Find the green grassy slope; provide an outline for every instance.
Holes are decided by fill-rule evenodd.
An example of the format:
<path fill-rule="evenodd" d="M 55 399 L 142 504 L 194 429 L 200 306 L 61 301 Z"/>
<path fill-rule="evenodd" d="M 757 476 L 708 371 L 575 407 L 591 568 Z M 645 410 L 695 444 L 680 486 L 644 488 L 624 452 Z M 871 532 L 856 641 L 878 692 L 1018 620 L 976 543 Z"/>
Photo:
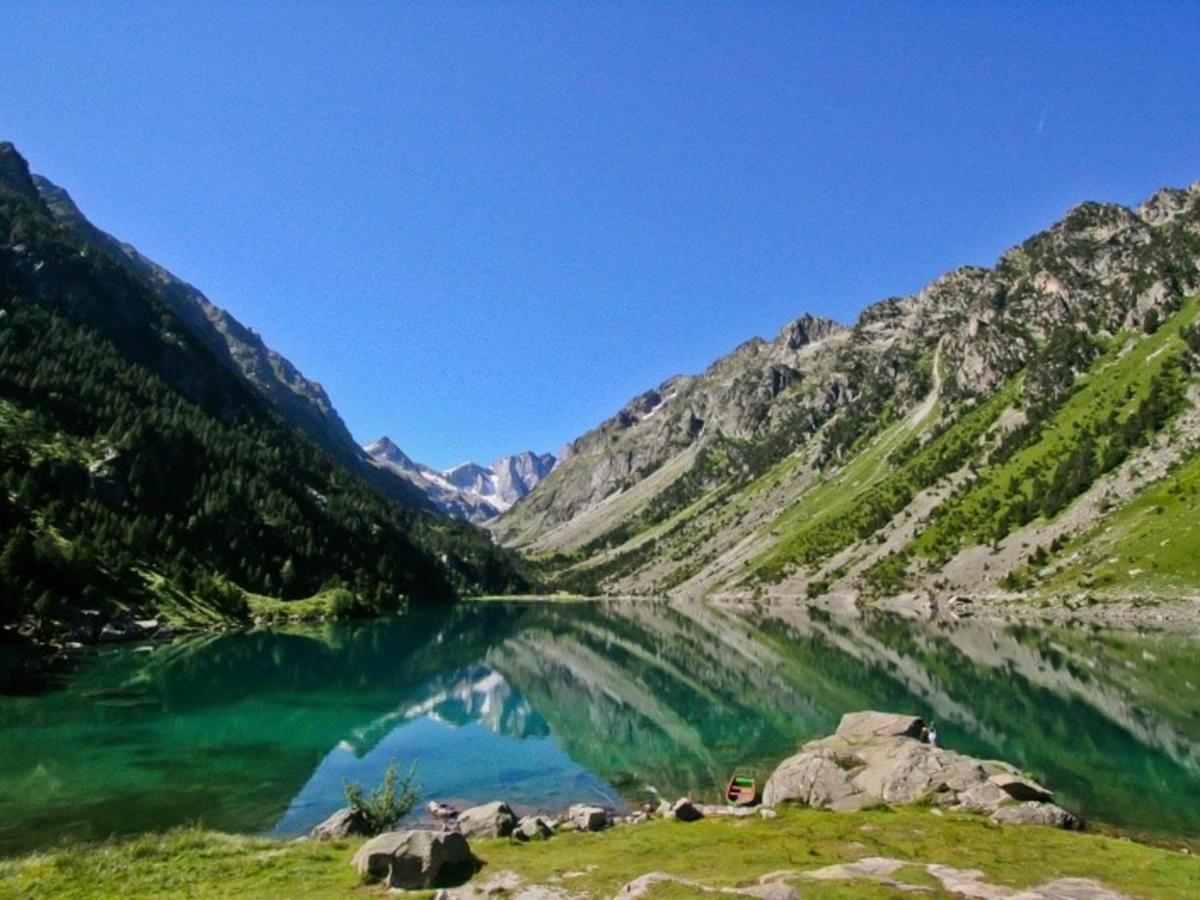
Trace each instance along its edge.
<path fill-rule="evenodd" d="M 976 478 L 935 512 L 930 523 L 913 544 L 914 553 L 936 559 L 945 558 L 966 544 L 988 542 L 1037 517 L 1052 518 L 1102 474 L 1122 463 L 1133 449 L 1143 445 L 1185 405 L 1184 396 L 1190 376 L 1186 361 L 1189 350 L 1179 333 L 1195 319 L 1200 302 L 1192 297 L 1179 312 L 1152 335 L 1122 333 L 1113 338 L 1107 351 L 1077 380 L 1068 399 L 1031 433 L 1026 443 L 1001 461 L 983 468 Z"/>
<path fill-rule="evenodd" d="M 1015 399 L 1020 383 L 1015 379 L 985 402 L 967 411 L 936 434 L 928 435 L 940 411 L 935 407 L 921 421 L 897 423 L 841 471 L 812 490 L 775 522 L 771 531 L 783 535 L 777 544 L 759 560 L 753 574 L 767 581 L 777 579 L 789 564 L 813 564 L 821 561 L 848 546 L 875 533 L 908 505 L 916 494 L 967 463 L 980 452 L 980 440 L 999 415 Z"/>
<path fill-rule="evenodd" d="M 981 817 L 949 813 L 937 818 L 924 807 L 846 815 L 786 807 L 775 821 L 708 819 L 689 824 L 663 820 L 596 834 L 563 834 L 544 842 L 521 844 L 498 840 L 473 840 L 472 848 L 482 864 L 474 879 L 480 883 L 501 872 L 513 872 L 526 884 L 556 884 L 586 898 L 610 898 L 635 877 L 658 870 L 714 888 L 751 885 L 768 873 L 793 870 L 789 881 L 811 898 L 897 896 L 899 889 L 862 877 L 845 880 L 806 879 L 802 873 L 870 857 L 888 857 L 910 863 L 892 877 L 938 896 L 949 896 L 925 868 L 931 864 L 981 870 L 985 882 L 1010 889 L 1030 888 L 1058 878 L 1084 877 L 1137 897 L 1186 900 L 1200 892 L 1200 860 L 1177 849 L 1152 847 L 1108 836 L 1026 827 L 997 828 Z M 0 895 L 17 898 L 51 896 L 67 898 L 232 897 L 277 898 L 386 896 L 383 887 L 360 885 L 348 861 L 362 841 L 288 842 L 187 830 L 92 846 L 70 846 L 0 862 Z M 667 884 L 648 895 L 656 898 L 696 896 L 696 889 Z M 431 897 L 433 891 L 412 893 L 414 897 Z"/>
<path fill-rule="evenodd" d="M 1044 592 L 1071 591 L 1141 593 L 1156 595 L 1200 594 L 1200 487 L 1200 454 L 1193 454 L 1163 479 L 1127 503 L 1110 512 L 1092 527 L 1065 544 L 1055 557 L 1063 562 L 1040 586 Z"/>

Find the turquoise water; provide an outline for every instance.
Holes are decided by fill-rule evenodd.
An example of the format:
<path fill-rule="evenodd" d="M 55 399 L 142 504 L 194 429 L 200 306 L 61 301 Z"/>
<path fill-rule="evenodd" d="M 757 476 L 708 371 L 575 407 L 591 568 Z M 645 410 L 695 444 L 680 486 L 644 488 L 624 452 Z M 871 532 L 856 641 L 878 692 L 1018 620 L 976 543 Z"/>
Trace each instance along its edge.
<path fill-rule="evenodd" d="M 1191 640 L 1037 631 L 984 622 L 935 628 L 880 615 L 845 620 L 800 612 L 733 615 L 704 607 L 642 602 L 574 604 L 465 604 L 444 613 L 286 632 L 230 633 L 142 647 L 122 646 L 87 652 L 69 671 L 29 694 L 0 697 L 0 851 L 12 852 L 75 837 L 97 838 L 194 822 L 225 830 L 288 836 L 303 833 L 342 804 L 345 780 L 374 784 L 392 760 L 416 765 L 426 797 L 462 804 L 499 799 L 530 809 L 558 809 L 585 799 L 620 806 L 664 795 L 715 799 L 733 767 L 754 767 L 764 775 L 803 740 L 833 731 L 842 712 L 868 708 L 915 712 L 936 719 L 946 746 L 1011 761 L 1057 788 L 1062 803 L 1092 819 L 1131 829 L 1194 836 L 1200 833 L 1200 659 Z"/>

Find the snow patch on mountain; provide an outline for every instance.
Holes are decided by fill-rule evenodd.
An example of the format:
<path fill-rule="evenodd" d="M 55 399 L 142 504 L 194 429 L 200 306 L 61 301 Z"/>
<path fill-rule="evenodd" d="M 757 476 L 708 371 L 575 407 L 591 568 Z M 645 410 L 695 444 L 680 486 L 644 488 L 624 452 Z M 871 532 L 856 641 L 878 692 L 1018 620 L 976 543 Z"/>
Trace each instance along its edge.
<path fill-rule="evenodd" d="M 531 491 L 557 465 L 558 459 L 551 453 L 538 454 L 528 451 L 499 459 L 488 468 L 469 461 L 439 472 L 411 459 L 389 437 L 383 437 L 363 447 L 375 466 L 394 473 L 420 488 L 441 510 L 449 515 L 479 523 L 498 516 Z"/>

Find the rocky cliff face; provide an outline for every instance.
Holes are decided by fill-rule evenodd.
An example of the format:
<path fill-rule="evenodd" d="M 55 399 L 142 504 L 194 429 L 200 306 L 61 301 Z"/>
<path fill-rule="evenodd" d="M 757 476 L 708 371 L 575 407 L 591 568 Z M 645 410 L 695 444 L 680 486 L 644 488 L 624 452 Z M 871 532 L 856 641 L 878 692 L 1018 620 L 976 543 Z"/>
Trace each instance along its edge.
<path fill-rule="evenodd" d="M 553 454 L 536 454 L 530 451 L 500 458 L 490 468 L 467 462 L 440 472 L 412 460 L 389 438 L 384 437 L 362 448 L 374 464 L 381 469 L 397 475 L 418 488 L 440 510 L 451 516 L 479 523 L 491 520 L 528 494 L 554 467 L 557 461 Z"/>
<path fill-rule="evenodd" d="M 777 521 L 783 512 L 874 448 L 897 459 L 948 428 L 1016 379 L 1015 400 L 990 437 L 1054 413 L 1081 384 L 1080 378 L 1114 341 L 1156 333 L 1160 325 L 1185 312 L 1185 297 L 1200 288 L 1200 182 L 1185 190 L 1163 190 L 1136 209 L 1101 203 L 1081 203 L 1050 228 L 1005 253 L 993 268 L 965 267 L 952 271 L 910 296 L 886 299 L 866 309 L 850 328 L 807 315 L 788 325 L 771 341 L 752 339 L 696 376 L 677 376 L 636 398 L 614 416 L 570 444 L 562 462 L 524 501 L 492 526 L 504 543 L 570 555 L 576 572 L 588 572 L 586 584 L 625 589 L 700 588 L 696 567 L 712 567 L 702 587 L 742 582 L 735 571 L 789 538 L 793 523 Z M 1005 454 L 1042 436 L 1039 428 L 1029 424 L 1009 441 Z M 860 478 L 860 487 L 888 471 L 886 460 Z M 862 522 L 852 529 L 857 542 L 875 530 Z M 878 445 L 886 432 L 898 441 L 894 447 Z M 923 475 L 908 486 L 933 487 Z"/>

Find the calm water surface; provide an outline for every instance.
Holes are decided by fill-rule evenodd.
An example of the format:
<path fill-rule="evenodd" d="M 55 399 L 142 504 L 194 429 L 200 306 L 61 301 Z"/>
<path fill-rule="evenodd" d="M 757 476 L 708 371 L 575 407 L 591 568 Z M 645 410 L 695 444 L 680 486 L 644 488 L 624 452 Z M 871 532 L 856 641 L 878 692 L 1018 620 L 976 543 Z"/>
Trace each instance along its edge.
<path fill-rule="evenodd" d="M 1011 761 L 1056 787 L 1062 803 L 1092 819 L 1133 829 L 1188 836 L 1200 835 L 1200 659 L 1191 640 L 1034 630 L 981 621 L 952 627 L 920 625 L 879 614 L 844 619 L 802 612 L 734 615 L 706 607 L 644 602 L 572 604 L 464 604 L 448 612 L 290 632 L 235 633 L 143 647 L 123 646 L 89 652 L 73 669 L 33 694 L 0 696 L 0 852 L 12 852 L 75 837 L 93 838 L 196 822 L 225 831 L 302 834 L 342 804 L 345 779 L 375 784 L 391 760 L 417 764 L 425 796 L 463 804 L 505 798 L 519 807 L 557 809 L 585 799 L 619 806 L 663 795 L 715 799 L 733 767 L 755 767 L 764 776 L 803 739 L 832 732 L 843 712 L 869 708 L 908 711 L 935 718 L 947 747 Z"/>

